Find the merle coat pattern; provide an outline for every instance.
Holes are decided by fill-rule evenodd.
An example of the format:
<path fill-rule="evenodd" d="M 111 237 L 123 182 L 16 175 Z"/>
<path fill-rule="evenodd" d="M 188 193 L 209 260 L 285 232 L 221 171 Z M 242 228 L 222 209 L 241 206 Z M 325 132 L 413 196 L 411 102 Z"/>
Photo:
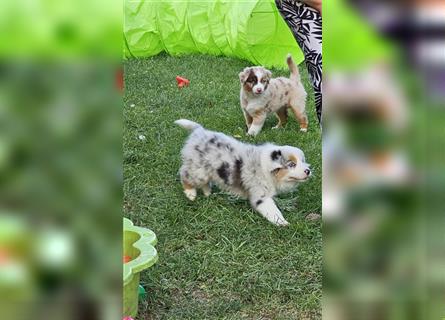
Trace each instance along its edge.
<path fill-rule="evenodd" d="M 272 144 L 258 145 L 246 144 L 224 134 L 207 130 L 200 125 L 191 121 L 182 119 L 174 122 L 182 127 L 192 131 L 182 150 L 182 165 L 180 169 L 180 175 L 185 195 L 192 201 L 196 199 L 198 189 L 202 190 L 205 196 L 209 196 L 211 192 L 211 184 L 217 184 L 220 188 L 249 199 L 252 207 L 269 221 L 277 225 L 286 225 L 288 224 L 272 198 L 279 193 L 293 190 L 299 183 L 307 180 L 311 173 L 308 165 L 305 161 L 304 153 L 299 148 L 288 146 L 277 146 Z"/>

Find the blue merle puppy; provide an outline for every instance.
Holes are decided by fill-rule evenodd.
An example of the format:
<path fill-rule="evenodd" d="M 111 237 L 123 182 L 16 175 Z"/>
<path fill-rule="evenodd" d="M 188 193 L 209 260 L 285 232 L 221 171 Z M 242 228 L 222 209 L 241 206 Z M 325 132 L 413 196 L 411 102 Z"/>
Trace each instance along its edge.
<path fill-rule="evenodd" d="M 196 199 L 197 189 L 201 189 L 206 197 L 211 193 L 210 183 L 214 183 L 223 189 L 250 200 L 252 207 L 273 224 L 283 226 L 288 224 L 272 198 L 279 193 L 290 191 L 299 183 L 307 180 L 311 174 L 309 166 L 305 161 L 304 153 L 299 148 L 288 146 L 277 146 L 272 144 L 256 145 L 246 144 L 224 134 L 207 130 L 197 123 L 183 119 L 174 122 L 184 128 L 192 131 L 182 150 L 182 166 L 180 170 L 180 175 L 185 195 L 192 201 Z"/>

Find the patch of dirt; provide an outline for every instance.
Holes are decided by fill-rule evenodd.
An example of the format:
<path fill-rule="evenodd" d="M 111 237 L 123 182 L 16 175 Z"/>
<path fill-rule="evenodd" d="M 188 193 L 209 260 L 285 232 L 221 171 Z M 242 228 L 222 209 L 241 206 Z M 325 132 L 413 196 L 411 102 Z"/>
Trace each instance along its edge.
<path fill-rule="evenodd" d="M 200 289 L 196 289 L 191 292 L 192 297 L 198 301 L 204 303 L 208 303 L 210 300 L 210 298 L 208 294 L 204 291 Z"/>
<path fill-rule="evenodd" d="M 306 217 L 305 219 L 309 221 L 316 221 L 320 219 L 321 217 L 321 215 L 316 213 L 309 213 Z"/>

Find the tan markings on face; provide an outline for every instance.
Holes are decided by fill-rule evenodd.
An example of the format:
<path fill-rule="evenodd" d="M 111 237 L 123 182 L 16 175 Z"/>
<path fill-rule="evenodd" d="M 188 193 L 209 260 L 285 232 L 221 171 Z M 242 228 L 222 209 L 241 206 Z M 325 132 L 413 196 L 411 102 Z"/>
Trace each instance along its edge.
<path fill-rule="evenodd" d="M 259 79 L 257 80 L 267 86 L 268 85 L 270 80 L 270 75 L 269 77 L 268 71 L 263 69 L 259 72 L 258 77 Z"/>
<path fill-rule="evenodd" d="M 288 169 L 281 168 L 283 169 L 278 169 L 276 173 L 275 172 L 275 176 L 278 181 L 282 181 L 286 177 L 288 173 Z"/>
<path fill-rule="evenodd" d="M 298 163 L 298 159 L 295 155 L 291 154 L 288 158 L 289 158 L 289 160 L 297 164 Z"/>

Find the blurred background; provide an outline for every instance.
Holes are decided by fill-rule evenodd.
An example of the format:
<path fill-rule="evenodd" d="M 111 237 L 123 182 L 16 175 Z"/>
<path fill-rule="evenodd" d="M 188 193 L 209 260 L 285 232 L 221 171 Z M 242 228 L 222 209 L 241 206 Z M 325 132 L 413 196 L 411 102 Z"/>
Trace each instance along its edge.
<path fill-rule="evenodd" d="M 445 1 L 391 1 L 345 0 L 341 1 L 325 1 L 323 11 L 324 86 L 323 91 L 323 186 L 324 256 L 323 319 L 445 319 L 444 221 L 443 196 L 445 192 L 445 159 L 443 121 L 445 117 Z"/>
<path fill-rule="evenodd" d="M 122 196 L 121 141 L 121 94 L 122 86 L 120 69 L 122 25 L 120 1 L 67 1 L 31 0 L 27 1 L 3 1 L 0 15 L 0 162 L 0 307 L 2 319 L 115 319 L 121 318 L 122 228 L 121 200 Z"/>

